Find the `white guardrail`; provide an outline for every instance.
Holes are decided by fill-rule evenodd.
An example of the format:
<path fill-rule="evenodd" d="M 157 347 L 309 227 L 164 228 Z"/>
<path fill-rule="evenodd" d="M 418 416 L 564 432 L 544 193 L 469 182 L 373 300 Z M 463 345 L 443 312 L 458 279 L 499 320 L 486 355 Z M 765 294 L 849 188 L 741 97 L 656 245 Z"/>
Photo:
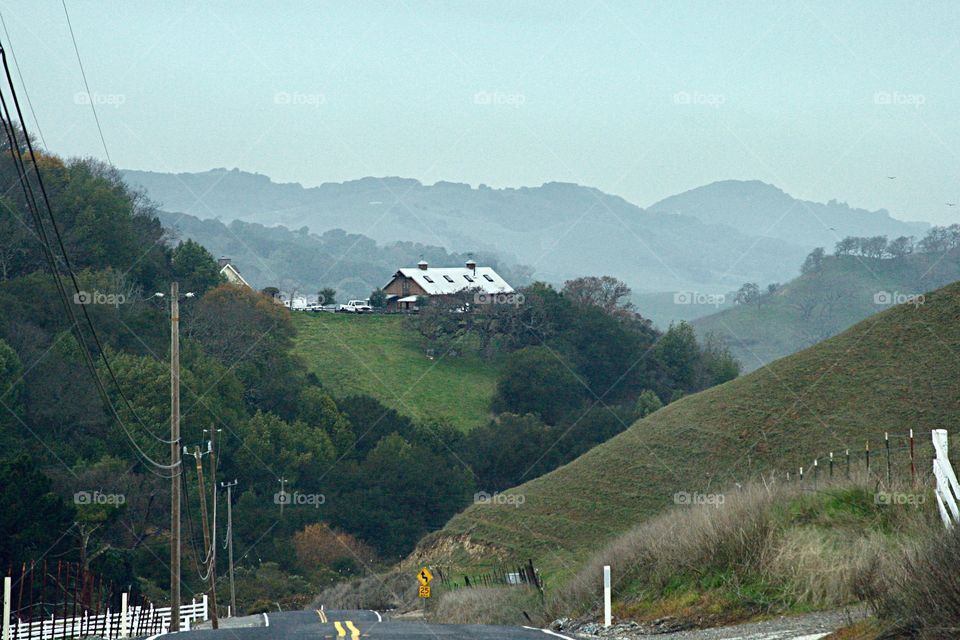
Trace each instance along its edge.
<path fill-rule="evenodd" d="M 957 504 L 960 499 L 960 485 L 948 457 L 948 432 L 943 429 L 932 430 L 932 436 L 935 453 L 935 457 L 933 461 L 933 470 L 936 481 L 936 487 L 935 492 L 937 505 L 944 524 L 948 529 L 960 522 L 960 509 Z"/>

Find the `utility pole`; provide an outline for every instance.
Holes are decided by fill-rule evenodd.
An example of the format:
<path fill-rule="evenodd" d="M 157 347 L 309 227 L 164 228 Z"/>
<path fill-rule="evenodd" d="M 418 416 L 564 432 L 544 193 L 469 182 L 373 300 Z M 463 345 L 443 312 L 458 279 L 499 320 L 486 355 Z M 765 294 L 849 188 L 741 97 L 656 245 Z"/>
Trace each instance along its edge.
<path fill-rule="evenodd" d="M 178 632 L 180 628 L 181 522 L 180 506 L 181 500 L 181 484 L 182 462 L 180 456 L 180 400 L 179 396 L 180 384 L 179 359 L 179 290 L 177 282 L 172 282 L 170 306 L 171 322 L 171 460 L 172 469 L 171 490 L 170 575 L 171 609 L 170 632 Z"/>
<path fill-rule="evenodd" d="M 213 502 L 210 568 L 211 597 L 214 625 L 217 629 L 218 613 L 215 588 L 217 574 L 216 570 L 217 546 L 217 496 L 216 473 L 216 434 L 219 430 L 211 424 L 210 431 L 210 465 L 212 498 Z"/>
<path fill-rule="evenodd" d="M 202 525 L 205 549 L 207 553 L 208 566 L 209 590 L 211 605 L 211 620 L 213 629 L 219 629 L 217 613 L 215 585 L 213 581 L 213 572 L 211 567 L 214 550 L 211 540 L 205 488 L 205 483 L 203 475 L 202 460 L 202 455 L 199 445 L 195 449 L 195 454 L 201 510 Z"/>
<path fill-rule="evenodd" d="M 280 512 L 281 518 L 283 515 L 283 510 L 284 504 L 286 500 L 285 488 L 286 478 L 281 478 L 277 480 L 281 483 L 281 490 L 279 495 L 280 501 L 279 499 L 280 505 Z"/>
<path fill-rule="evenodd" d="M 234 576 L 233 549 L 232 509 L 232 488 L 238 485 L 236 478 L 233 482 L 221 483 L 221 487 L 227 488 L 227 519 L 228 517 L 227 528 L 228 562 L 228 567 L 230 587 L 231 609 L 233 617 L 238 615 L 236 603 Z"/>

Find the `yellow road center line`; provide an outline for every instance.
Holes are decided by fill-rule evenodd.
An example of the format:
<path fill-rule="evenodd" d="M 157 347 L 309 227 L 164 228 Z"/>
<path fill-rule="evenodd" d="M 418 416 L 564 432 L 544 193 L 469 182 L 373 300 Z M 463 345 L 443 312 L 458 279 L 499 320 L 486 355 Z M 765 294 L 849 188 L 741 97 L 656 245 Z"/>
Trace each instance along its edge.
<path fill-rule="evenodd" d="M 346 624 L 347 628 L 351 631 L 351 636 L 352 640 L 356 640 L 360 637 L 360 632 L 358 628 L 354 625 L 352 621 L 347 621 Z"/>
<path fill-rule="evenodd" d="M 318 614 L 319 618 L 322 623 L 326 623 L 327 621 L 326 615 L 324 611 L 322 610 L 316 610 L 317 615 Z"/>
<path fill-rule="evenodd" d="M 334 625 L 338 633 L 339 638 L 340 637 L 345 637 L 346 635 L 346 631 L 342 625 L 340 621 L 336 621 L 335 620 Z"/>

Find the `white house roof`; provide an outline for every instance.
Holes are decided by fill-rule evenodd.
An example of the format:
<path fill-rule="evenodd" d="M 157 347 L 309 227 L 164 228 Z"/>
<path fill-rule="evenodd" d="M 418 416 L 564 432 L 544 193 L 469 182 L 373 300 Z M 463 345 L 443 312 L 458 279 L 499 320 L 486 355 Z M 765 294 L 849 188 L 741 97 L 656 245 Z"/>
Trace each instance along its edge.
<path fill-rule="evenodd" d="M 401 268 L 395 276 L 400 275 L 412 279 L 430 295 L 448 295 L 468 289 L 479 289 L 486 293 L 511 293 L 515 290 L 493 269 L 489 267 L 478 267 L 471 269 L 464 267 L 429 267 L 425 269 L 415 268 Z"/>
<path fill-rule="evenodd" d="M 220 269 L 220 273 L 231 283 L 250 287 L 246 280 L 241 276 L 239 272 L 231 263 L 227 263 Z"/>

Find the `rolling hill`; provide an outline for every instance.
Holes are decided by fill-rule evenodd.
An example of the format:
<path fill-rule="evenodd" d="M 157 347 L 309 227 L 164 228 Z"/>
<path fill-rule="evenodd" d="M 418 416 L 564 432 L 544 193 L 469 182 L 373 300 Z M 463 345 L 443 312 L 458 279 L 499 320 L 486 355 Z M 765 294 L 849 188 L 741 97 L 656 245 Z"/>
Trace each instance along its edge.
<path fill-rule="evenodd" d="M 804 246 L 821 246 L 828 248 L 845 236 L 888 235 L 891 239 L 899 236 L 922 236 L 930 226 L 924 222 L 906 222 L 892 218 L 887 210 L 870 211 L 851 207 L 847 204 L 833 200 L 827 203 L 811 202 L 794 198 L 773 185 L 757 181 L 726 180 L 717 182 L 666 198 L 648 207 L 649 211 L 690 216 L 707 223 L 724 224 L 748 234 L 779 239 Z"/>
<path fill-rule="evenodd" d="M 960 280 L 960 250 L 944 253 L 918 253 L 898 258 L 880 259 L 855 256 L 827 256 L 821 269 L 800 276 L 752 304 L 731 306 L 716 313 L 692 320 L 692 324 L 701 336 L 711 333 L 722 339 L 748 372 L 837 334 L 855 323 L 891 305 Z"/>
<path fill-rule="evenodd" d="M 311 314 L 297 313 L 293 316 L 297 327 L 296 352 L 308 362 L 308 368 L 335 397 L 363 394 L 372 396 L 401 413 L 418 420 L 445 422 L 465 431 L 486 422 L 490 415 L 490 405 L 500 368 L 499 360 L 485 361 L 476 356 L 474 349 L 464 349 L 463 353 L 435 359 L 426 356 L 419 343 L 417 331 L 404 327 L 405 317 L 393 315 Z"/>
<path fill-rule="evenodd" d="M 225 221 L 238 220 L 298 229 L 305 226 L 318 234 L 334 228 L 367 236 L 382 244 L 399 240 L 443 247 L 449 252 L 495 252 L 504 262 L 530 265 L 534 278 L 556 283 L 583 275 L 613 275 L 629 283 L 636 292 L 687 291 L 726 292 L 749 280 L 763 283 L 793 278 L 803 258 L 815 244 L 793 238 L 767 237 L 762 225 L 734 228 L 729 219 L 697 218 L 701 210 L 692 208 L 693 214 L 645 210 L 617 196 L 577 184 L 547 183 L 540 186 L 502 189 L 447 182 L 425 185 L 416 180 L 392 177 L 368 178 L 307 188 L 297 184 L 277 184 L 265 176 L 236 170 L 217 169 L 206 172 L 175 174 L 125 170 L 124 180 L 144 190 L 166 210 Z M 860 212 L 850 230 L 861 236 L 912 230 L 912 226 L 890 219 L 884 212 Z M 761 183 L 743 182 L 734 190 L 710 191 L 719 200 L 711 208 L 728 212 L 751 198 Z M 817 221 L 803 218 L 797 224 L 823 226 Z"/>
<path fill-rule="evenodd" d="M 531 558 L 541 566 L 549 585 L 559 585 L 592 552 L 623 531 L 673 504 L 675 492 L 720 492 L 738 481 L 756 479 L 761 472 L 794 470 L 831 451 L 862 451 L 865 440 L 880 445 L 885 431 L 902 435 L 910 427 L 918 432 L 918 460 L 930 459 L 929 430 L 954 427 L 960 418 L 960 283 L 927 294 L 922 305 L 899 305 L 863 320 L 839 335 L 730 382 L 677 401 L 635 423 L 629 429 L 568 464 L 509 491 L 525 498 L 474 505 L 452 519 L 444 529 L 423 539 L 409 561 L 452 566 Z M 907 463 L 902 452 L 893 462 L 900 469 Z"/>

